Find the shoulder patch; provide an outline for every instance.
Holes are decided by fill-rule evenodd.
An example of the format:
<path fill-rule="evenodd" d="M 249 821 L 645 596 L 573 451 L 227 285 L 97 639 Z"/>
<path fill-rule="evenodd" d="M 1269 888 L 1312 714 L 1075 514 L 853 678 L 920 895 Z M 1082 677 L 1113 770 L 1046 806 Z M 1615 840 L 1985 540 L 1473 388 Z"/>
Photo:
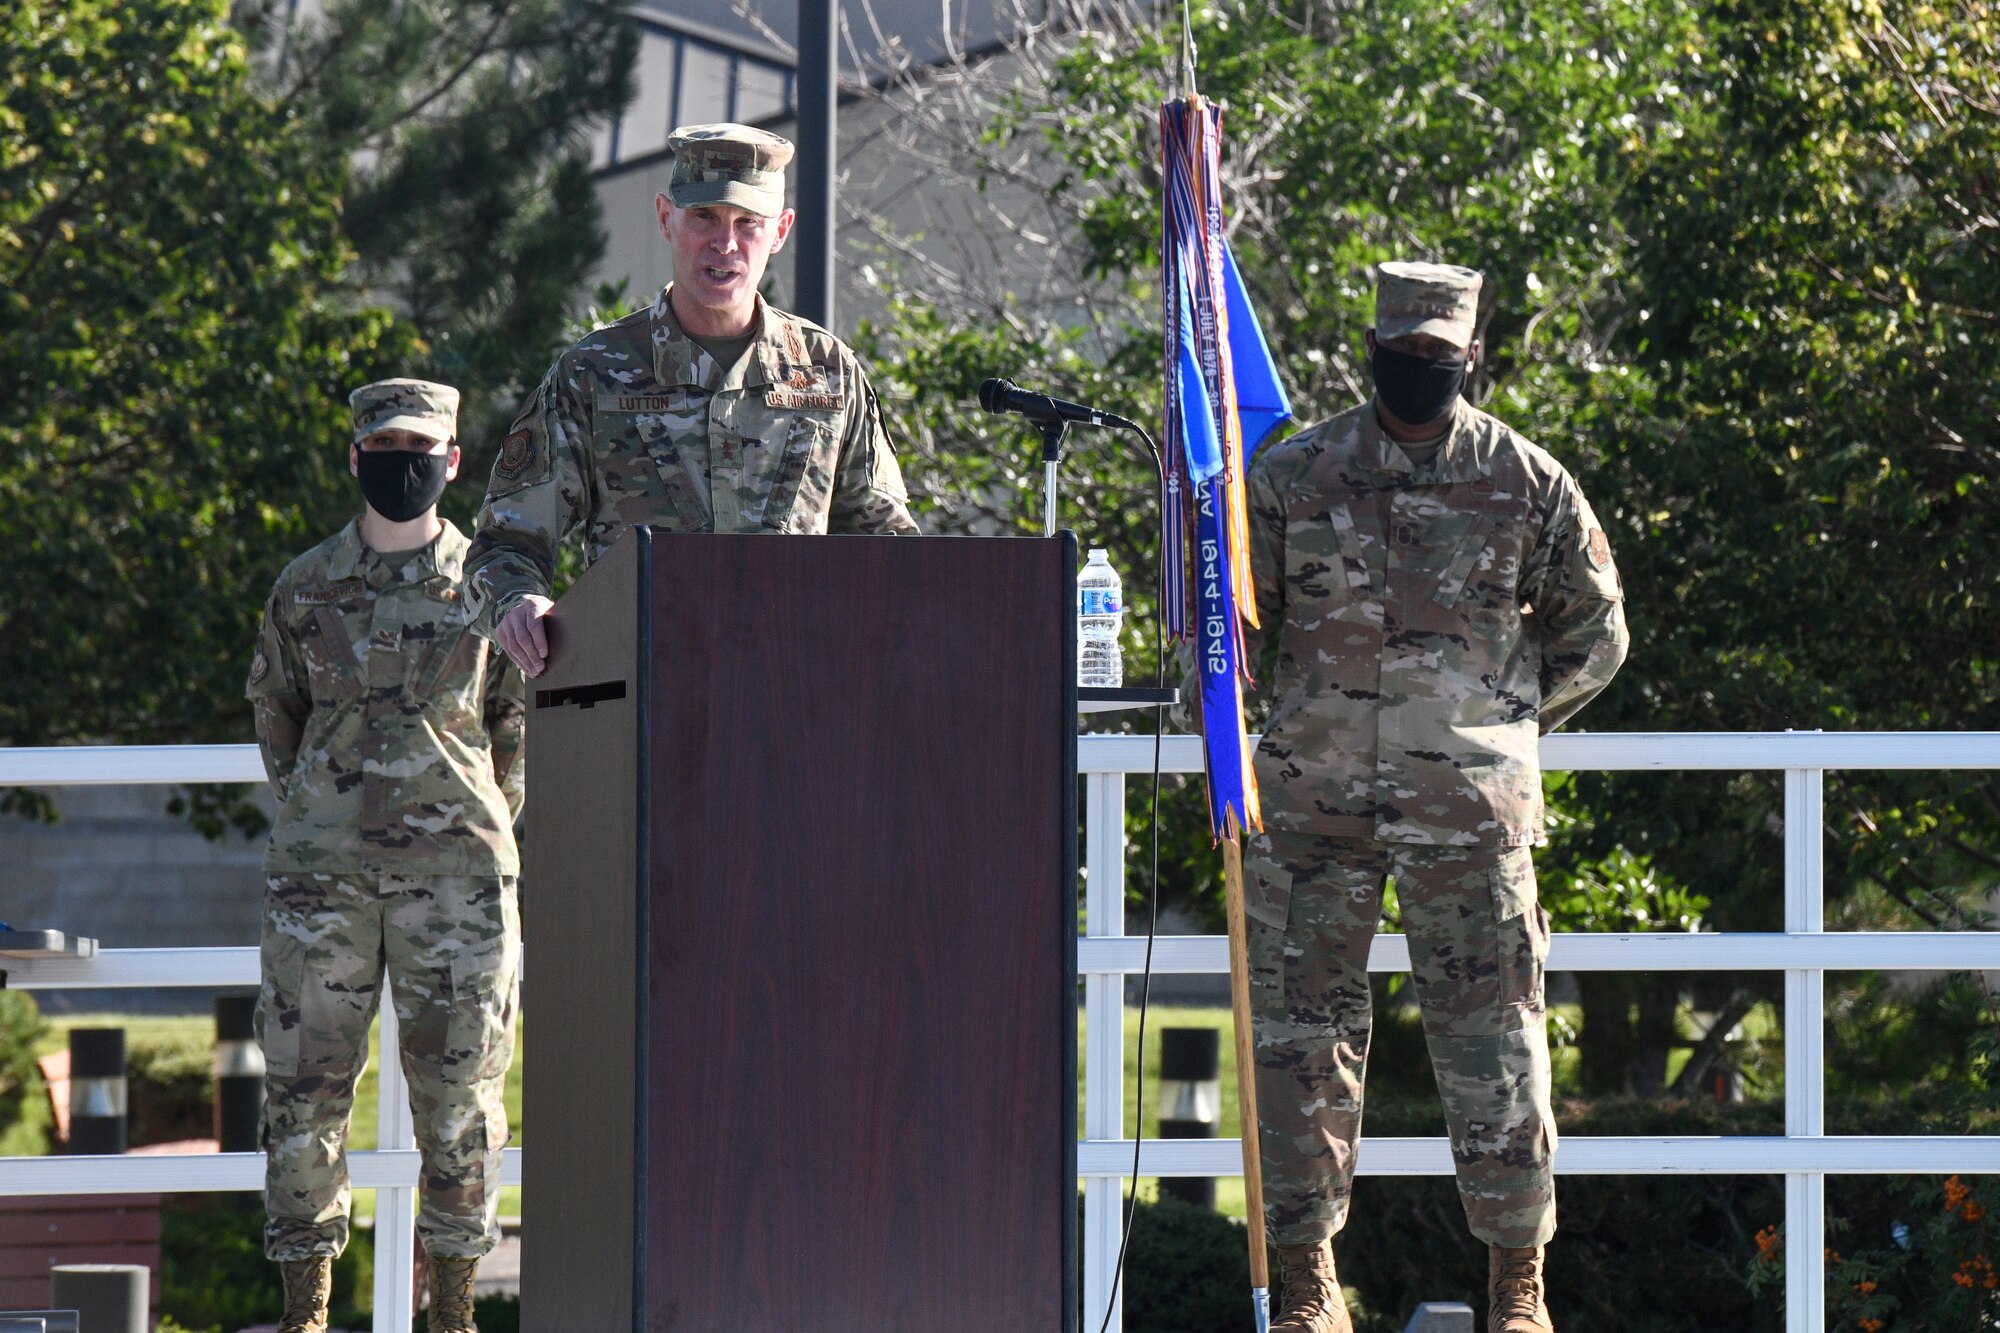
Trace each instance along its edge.
<path fill-rule="evenodd" d="M 516 480 L 526 472 L 534 458 L 533 436 L 529 430 L 519 428 L 504 438 L 495 469 L 507 481 Z"/>
<path fill-rule="evenodd" d="M 261 649 L 254 655 L 249 678 L 249 683 L 254 686 L 262 682 L 269 675 L 270 665 L 267 655 Z"/>
<path fill-rule="evenodd" d="M 1603 570 L 1611 564 L 1611 551 L 1606 533 L 1600 528 L 1593 528 L 1590 532 L 1587 542 L 1588 555 L 1594 569 Z"/>

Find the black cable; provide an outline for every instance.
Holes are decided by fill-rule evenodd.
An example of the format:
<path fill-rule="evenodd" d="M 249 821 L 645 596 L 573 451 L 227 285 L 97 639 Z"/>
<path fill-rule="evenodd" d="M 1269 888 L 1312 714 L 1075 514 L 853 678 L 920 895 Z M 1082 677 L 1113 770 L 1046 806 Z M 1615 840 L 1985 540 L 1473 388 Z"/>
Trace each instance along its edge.
<path fill-rule="evenodd" d="M 1155 735 L 1150 798 L 1150 910 L 1141 991 L 1135 1095 L 1134 1154 L 1120 1247 L 1104 1316 L 1097 1333 L 1107 1333 L 1113 1311 L 1119 1307 L 1118 1294 L 1128 1253 L 1138 1201 L 1141 1151 L 1143 1144 L 1145 1039 L 1149 1012 L 1154 946 L 1157 935 L 1159 907 L 1160 808 L 1163 737 L 1167 704 L 1155 706 Z M 1168 584 L 1166 531 L 1168 497 L 1164 459 L 1157 443 L 1144 428 L 1125 419 L 1107 416 L 1107 422 L 1136 432 L 1148 446 L 1158 474 L 1160 506 L 1159 604 L 1156 608 L 1156 688 L 1164 690 L 1166 675 L 1165 595 Z"/>

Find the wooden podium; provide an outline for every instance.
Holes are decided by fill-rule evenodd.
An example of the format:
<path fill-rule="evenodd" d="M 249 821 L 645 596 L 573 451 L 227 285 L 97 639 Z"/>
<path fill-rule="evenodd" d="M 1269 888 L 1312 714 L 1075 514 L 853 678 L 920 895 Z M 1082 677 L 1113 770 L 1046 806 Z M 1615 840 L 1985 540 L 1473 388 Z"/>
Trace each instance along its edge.
<path fill-rule="evenodd" d="M 553 613 L 549 670 L 530 682 L 524 894 L 527 1051 L 523 1329 L 536 1333 L 1066 1333 L 1076 1328 L 1075 540 L 671 535 L 635 529 L 571 589 Z"/>

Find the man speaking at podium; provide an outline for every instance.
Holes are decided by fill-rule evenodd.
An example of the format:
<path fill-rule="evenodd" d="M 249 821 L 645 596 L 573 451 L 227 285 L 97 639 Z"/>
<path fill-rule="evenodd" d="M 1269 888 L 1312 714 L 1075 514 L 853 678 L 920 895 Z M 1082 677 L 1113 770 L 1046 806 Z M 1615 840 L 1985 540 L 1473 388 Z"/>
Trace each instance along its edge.
<path fill-rule="evenodd" d="M 765 304 L 758 291 L 771 256 L 783 247 L 795 217 L 784 205 L 784 170 L 794 151 L 789 140 L 748 126 L 720 124 L 678 128 L 668 141 L 675 156 L 668 189 L 655 200 L 659 227 L 672 252 L 672 281 L 650 308 L 596 330 L 560 355 L 503 441 L 466 566 L 468 596 L 477 611 L 476 629 L 494 639 L 529 677 L 541 674 L 549 652 L 542 619 L 550 609 L 555 555 L 562 541 L 583 525 L 587 561 L 602 556 L 628 525 L 648 525 L 675 532 L 915 533 L 900 469 L 883 427 L 875 393 L 852 350 L 819 326 Z"/>

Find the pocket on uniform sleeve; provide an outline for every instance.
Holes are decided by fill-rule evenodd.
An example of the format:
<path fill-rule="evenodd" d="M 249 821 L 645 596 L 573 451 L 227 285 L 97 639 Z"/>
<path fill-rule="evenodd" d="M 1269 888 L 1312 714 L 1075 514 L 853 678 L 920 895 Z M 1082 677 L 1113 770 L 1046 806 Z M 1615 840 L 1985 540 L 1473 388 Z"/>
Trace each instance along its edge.
<path fill-rule="evenodd" d="M 1491 873 L 1498 1000 L 1502 1006 L 1521 1008 L 1529 1017 L 1538 1016 L 1544 1007 L 1544 973 L 1549 941 L 1549 919 L 1539 905 L 1531 851 L 1526 848 L 1505 848 Z"/>
<path fill-rule="evenodd" d="M 1276 856 L 1267 835 L 1260 835 L 1249 841 L 1244 862 L 1244 892 L 1246 916 L 1268 926 L 1283 930 L 1288 920 L 1293 878 L 1289 870 Z"/>

